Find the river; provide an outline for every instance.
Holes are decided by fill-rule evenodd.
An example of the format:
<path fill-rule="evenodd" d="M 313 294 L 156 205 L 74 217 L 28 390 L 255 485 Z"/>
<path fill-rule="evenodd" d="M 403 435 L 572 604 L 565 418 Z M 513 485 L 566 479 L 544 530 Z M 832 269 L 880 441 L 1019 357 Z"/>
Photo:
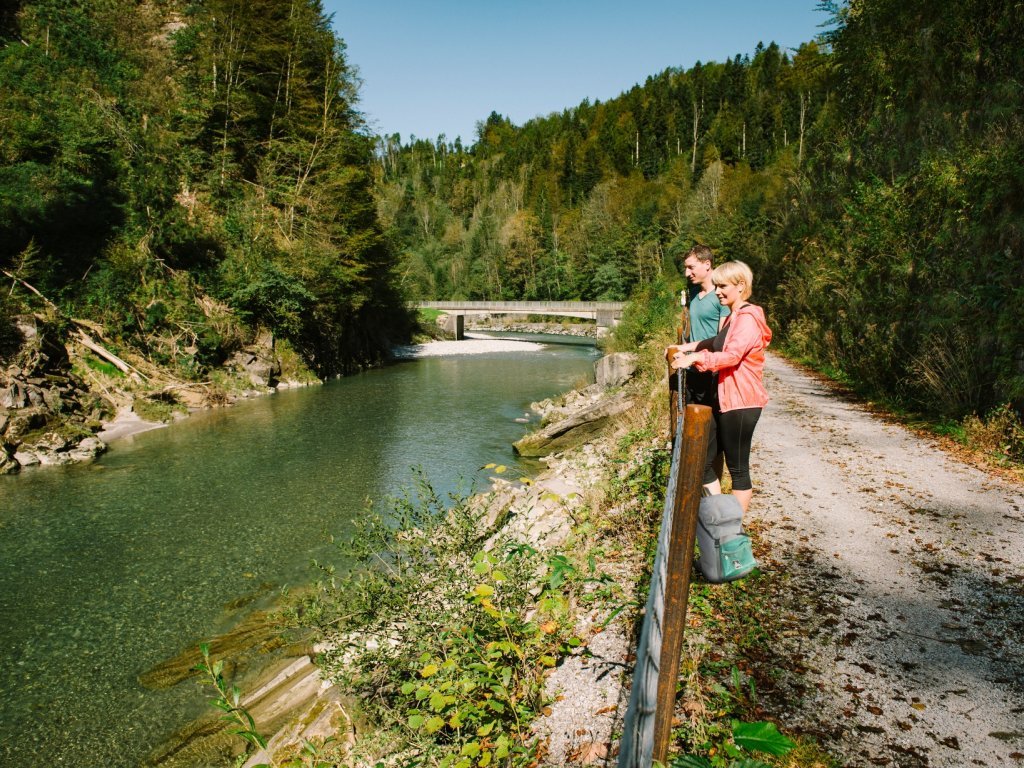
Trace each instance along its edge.
<path fill-rule="evenodd" d="M 329 543 L 329 535 L 344 535 L 369 498 L 381 500 L 408 487 L 417 466 L 442 493 L 487 485 L 482 466 L 492 461 L 529 472 L 515 460 L 510 443 L 524 434 L 529 403 L 569 389 L 591 375 L 597 353 L 592 345 L 549 344 L 524 350 L 419 358 L 307 389 L 288 391 L 197 414 L 173 425 L 115 442 L 108 454 L 88 465 L 42 468 L 0 478 L 0 765 L 138 766 L 171 732 L 206 709 L 208 693 L 191 680 L 167 690 L 148 690 L 138 682 L 139 675 L 160 662 L 230 628 L 248 611 L 286 587 L 314 581 L 311 559 L 344 567 L 344 553 Z"/>

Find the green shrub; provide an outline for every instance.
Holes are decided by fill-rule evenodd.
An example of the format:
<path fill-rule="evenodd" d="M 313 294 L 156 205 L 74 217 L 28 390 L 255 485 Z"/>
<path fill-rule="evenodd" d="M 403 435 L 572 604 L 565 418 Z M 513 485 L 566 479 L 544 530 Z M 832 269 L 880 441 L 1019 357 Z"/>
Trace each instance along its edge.
<path fill-rule="evenodd" d="M 964 438 L 969 446 L 980 449 L 1001 459 L 1024 463 L 1024 425 L 1019 414 L 1007 403 L 992 410 L 982 419 L 975 415 L 968 416 L 962 423 Z"/>
<path fill-rule="evenodd" d="M 5 294 L 0 292 L 0 359 L 11 359 L 19 348 L 22 342 L 22 337 L 13 321 L 13 311 Z"/>
<path fill-rule="evenodd" d="M 344 550 L 357 553 L 361 565 L 342 578 L 325 569 L 331 577 L 302 609 L 304 623 L 325 629 L 334 647 L 323 658 L 327 670 L 348 690 L 359 694 L 372 719 L 393 734 L 390 750 L 415 750 L 430 763 L 453 768 L 494 763 L 525 766 L 535 762 L 536 748 L 529 725 L 545 706 L 543 673 L 555 664 L 558 655 L 581 644 L 566 628 L 567 603 L 563 595 L 574 572 L 563 558 L 544 555 L 528 545 L 506 540 L 484 549 L 483 509 L 458 496 L 443 501 L 422 478 L 415 493 L 394 501 L 394 509 L 385 515 L 370 514 Z"/>
<path fill-rule="evenodd" d="M 651 339 L 663 340 L 667 332 L 673 332 L 680 321 L 679 293 L 670 286 L 661 278 L 638 289 L 632 296 L 621 321 L 614 329 L 609 346 L 609 351 L 635 351 Z"/>

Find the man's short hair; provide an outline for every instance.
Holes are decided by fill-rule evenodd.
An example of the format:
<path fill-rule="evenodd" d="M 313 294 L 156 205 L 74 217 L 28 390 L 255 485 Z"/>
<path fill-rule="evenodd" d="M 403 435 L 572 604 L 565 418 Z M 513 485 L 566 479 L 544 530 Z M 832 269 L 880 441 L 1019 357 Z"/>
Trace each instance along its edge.
<path fill-rule="evenodd" d="M 713 253 L 709 246 L 698 244 L 691 248 L 684 258 L 683 261 L 692 256 L 696 258 L 700 261 L 703 261 L 713 265 Z"/>

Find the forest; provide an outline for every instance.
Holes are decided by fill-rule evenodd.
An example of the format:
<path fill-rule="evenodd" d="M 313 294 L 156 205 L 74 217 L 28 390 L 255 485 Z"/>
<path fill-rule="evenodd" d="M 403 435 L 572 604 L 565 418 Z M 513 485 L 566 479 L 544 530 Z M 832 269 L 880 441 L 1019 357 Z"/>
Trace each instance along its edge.
<path fill-rule="evenodd" d="M 0 261 L 11 288 L 0 295 L 0 346 L 11 346 L 8 318 L 39 307 L 27 283 L 70 316 L 102 325 L 110 342 L 187 377 L 200 377 L 261 330 L 292 347 L 321 376 L 380 361 L 389 343 L 410 332 L 405 300 L 425 298 L 615 299 L 680 289 L 679 258 L 694 242 L 709 244 L 720 259 L 747 260 L 756 274 L 755 301 L 764 304 L 783 349 L 867 392 L 930 415 L 955 419 L 1024 405 L 1024 336 L 1021 240 L 1024 181 L 1021 64 L 1024 6 L 992 0 L 824 0 L 823 34 L 793 50 L 762 44 L 749 54 L 661 72 L 608 101 L 587 101 L 518 126 L 500 114 L 500 93 L 483 106 L 474 143 L 370 134 L 359 111 L 356 68 L 318 0 L 153 0 L 19 0 L 0 13 Z"/>
<path fill-rule="evenodd" d="M 389 342 L 407 334 L 409 320 L 395 288 L 394 259 L 377 221 L 373 193 L 373 143 L 356 108 L 356 83 L 343 46 L 318 0 L 162 0 L 142 4 L 126 0 L 28 0 L 6 5 L 0 23 L 0 266 L 11 280 L 0 301 L 0 320 L 39 307 L 39 298 L 23 288 L 27 282 L 67 317 L 99 323 L 112 349 L 130 349 L 187 380 L 201 377 L 262 329 L 292 346 L 318 375 L 327 376 L 381 360 Z M 0 322 L 11 346 L 9 323 Z"/>
<path fill-rule="evenodd" d="M 1020 51 L 1024 38 L 1024 7 L 1017 3 L 898 0 L 821 3 L 829 19 L 820 38 L 792 50 L 760 44 L 752 54 L 661 72 L 608 102 L 586 102 L 517 127 L 496 111 L 479 123 L 474 144 L 387 136 L 377 138 L 377 206 L 385 234 L 400 258 L 400 287 L 416 298 L 625 299 L 641 291 L 678 291 L 680 258 L 695 242 L 710 245 L 720 260 L 740 259 L 752 265 L 756 278 L 754 301 L 764 304 L 784 349 L 868 393 L 934 417 L 956 419 L 1024 404 L 1024 316 L 1019 309 L 1024 273 L 1021 249 L 1024 178 Z"/>

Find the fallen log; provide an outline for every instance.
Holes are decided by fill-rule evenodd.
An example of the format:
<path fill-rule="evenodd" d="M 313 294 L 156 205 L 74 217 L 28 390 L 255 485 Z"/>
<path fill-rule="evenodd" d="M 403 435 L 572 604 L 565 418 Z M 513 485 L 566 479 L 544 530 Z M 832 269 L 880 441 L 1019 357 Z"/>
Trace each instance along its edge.
<path fill-rule="evenodd" d="M 127 375 L 132 376 L 134 375 L 148 381 L 148 377 L 140 371 L 92 340 L 85 332 L 79 329 L 79 342 L 88 349 L 98 355 L 112 364 Z"/>

